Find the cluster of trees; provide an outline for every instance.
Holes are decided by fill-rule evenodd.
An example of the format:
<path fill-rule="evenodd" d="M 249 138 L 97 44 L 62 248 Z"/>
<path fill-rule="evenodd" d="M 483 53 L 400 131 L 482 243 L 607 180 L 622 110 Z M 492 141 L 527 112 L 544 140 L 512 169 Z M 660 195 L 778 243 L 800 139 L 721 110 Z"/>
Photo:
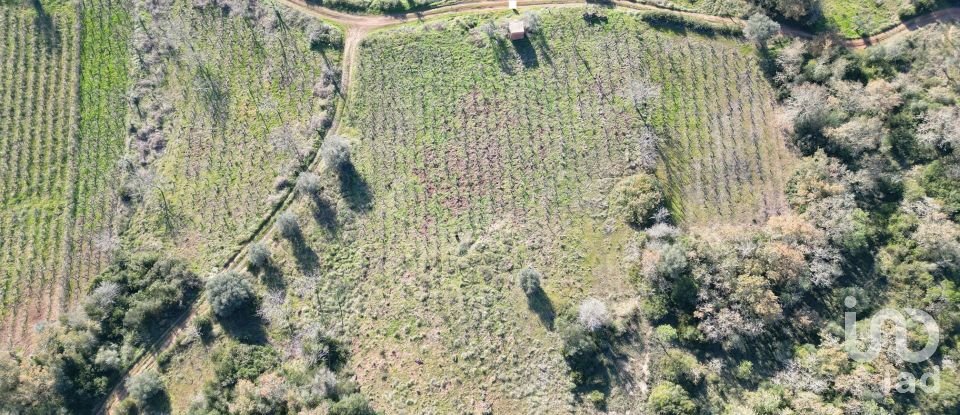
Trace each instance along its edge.
<path fill-rule="evenodd" d="M 167 323 L 184 311 L 201 290 L 200 280 L 182 261 L 153 254 L 126 255 L 121 252 L 112 265 L 94 280 L 92 287 L 79 309 L 66 313 L 57 323 L 45 328 L 45 337 L 31 361 L 16 361 L 17 365 L 3 364 L 4 377 L 16 380 L 1 391 L 0 401 L 10 406 L 10 412 L 54 413 L 58 407 L 77 413 L 86 413 L 105 396 L 124 369 L 134 362 L 142 347 L 157 335 Z M 149 399 L 135 401 L 136 405 L 149 404 Z"/>
<path fill-rule="evenodd" d="M 654 413 L 693 413 L 704 410 L 728 413 L 898 413 L 919 409 L 926 413 L 953 413 L 960 398 L 957 367 L 948 363 L 960 356 L 955 338 L 959 324 L 960 227 L 957 223 L 957 198 L 960 193 L 960 126 L 958 104 L 960 89 L 955 65 L 960 49 L 937 30 L 925 30 L 903 40 L 857 52 L 842 49 L 826 38 L 808 42 L 777 39 L 768 50 L 785 111 L 784 133 L 803 155 L 785 189 L 792 214 L 772 218 L 762 227 L 719 228 L 688 234 L 661 223 L 645 229 L 643 249 L 631 269 L 643 298 L 642 309 L 657 327 L 654 335 L 665 347 L 655 362 L 657 378 L 648 402 Z M 852 361 L 844 348 L 843 314 L 852 304 L 861 319 L 883 307 L 920 309 L 932 315 L 940 327 L 941 340 L 935 359 L 910 366 L 888 353 L 866 364 Z M 940 393 L 896 393 L 899 372 L 938 372 Z M 744 388 L 737 400 L 716 400 L 703 390 Z M 773 30 L 767 21 L 757 17 L 746 30 L 759 40 Z M 908 330 L 909 341 L 918 349 L 926 338 L 921 326 Z M 783 364 L 750 358 L 772 354 L 789 357 Z M 785 16 L 789 12 L 773 1 L 767 6 Z"/>
<path fill-rule="evenodd" d="M 195 397 L 189 408 L 189 414 L 239 414 L 244 415 L 310 412 L 322 408 L 327 408 L 327 413 L 349 415 L 372 415 L 376 413 L 347 373 L 341 370 L 346 358 L 341 344 L 314 326 L 298 330 L 294 347 L 284 351 L 283 355 L 275 348 L 274 343 L 248 344 L 225 338 L 213 352 L 214 379 L 205 384 L 202 393 Z"/>

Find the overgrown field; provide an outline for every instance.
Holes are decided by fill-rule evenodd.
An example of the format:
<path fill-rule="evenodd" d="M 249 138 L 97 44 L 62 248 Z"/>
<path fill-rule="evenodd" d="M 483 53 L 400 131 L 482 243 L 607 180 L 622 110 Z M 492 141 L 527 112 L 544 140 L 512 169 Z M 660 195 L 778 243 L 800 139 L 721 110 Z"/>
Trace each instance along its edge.
<path fill-rule="evenodd" d="M 301 16 L 285 11 L 281 16 L 273 4 L 213 3 L 195 7 L 192 2 L 177 1 L 165 6 L 144 5 L 141 12 L 147 21 L 144 36 L 152 40 L 139 43 L 139 48 L 158 53 L 158 58 L 148 58 L 138 72 L 144 87 L 136 92 L 143 110 L 133 142 L 141 158 L 133 163 L 149 167 L 129 176 L 128 183 L 143 198 L 143 206 L 134 217 L 128 237 L 139 247 L 165 247 L 170 253 L 191 259 L 200 270 L 222 265 L 257 228 L 286 192 L 297 172 L 309 163 L 332 116 L 336 76 L 338 50 L 308 39 L 308 32 L 330 30 L 316 22 L 305 22 Z"/>
<path fill-rule="evenodd" d="M 88 278 L 99 271 L 109 247 L 114 205 L 108 177 L 123 144 L 123 92 L 125 88 L 127 54 L 122 31 L 114 30 L 125 15 L 115 4 L 111 12 L 102 14 L 104 5 L 90 1 L 80 14 L 71 3 L 51 7 L 7 5 L 1 7 L 0 78 L 2 82 L 2 119 L 0 127 L 2 194 L 0 198 L 0 287 L 2 326 L 1 347 L 26 346 L 35 332 L 35 324 L 54 316 L 64 307 L 74 303 Z"/>
<path fill-rule="evenodd" d="M 322 170 L 323 190 L 294 207 L 301 231 L 285 236 L 273 235 L 271 267 L 257 273 L 267 287 L 261 311 L 273 344 L 291 359 L 301 359 L 310 332 L 347 340 L 350 372 L 355 374 L 361 390 L 384 413 L 431 412 L 557 413 L 582 405 L 561 350 L 560 331 L 576 319 L 576 305 L 588 295 L 604 299 L 615 315 L 631 314 L 637 307 L 622 259 L 630 254 L 636 235 L 614 211 L 615 188 L 626 177 L 655 165 L 675 212 L 686 224 L 761 219 L 782 207 L 781 183 L 791 160 L 773 126 L 773 96 L 758 70 L 753 49 L 733 40 L 651 27 L 635 15 L 608 11 L 604 20 L 585 21 L 582 8 L 539 11 L 539 27 L 529 40 L 510 42 L 502 39 L 504 16 L 465 17 L 374 34 L 363 43 L 343 130 L 353 145 L 352 164 L 340 170 Z M 596 387 L 609 394 L 611 410 L 635 407 L 642 401 L 642 345 L 639 340 L 618 344 L 616 360 L 626 374 L 607 373 Z M 516 283 L 517 272 L 529 266 L 543 273 L 542 291 L 527 298 Z"/>
<path fill-rule="evenodd" d="M 883 0 L 869 1 L 847 0 L 830 0 L 821 3 L 824 24 L 830 29 L 835 30 L 846 37 L 855 38 L 864 35 L 872 35 L 899 23 L 901 11 L 908 16 L 913 13 L 904 8 L 906 1 L 898 0 Z"/>

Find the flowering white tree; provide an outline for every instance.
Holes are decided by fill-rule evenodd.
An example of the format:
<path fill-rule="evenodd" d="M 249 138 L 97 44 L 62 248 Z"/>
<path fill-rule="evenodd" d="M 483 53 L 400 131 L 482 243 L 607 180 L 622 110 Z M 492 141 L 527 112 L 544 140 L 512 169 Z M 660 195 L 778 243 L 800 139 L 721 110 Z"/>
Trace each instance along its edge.
<path fill-rule="evenodd" d="M 610 318 L 605 304 L 599 300 L 594 298 L 588 298 L 582 302 L 579 308 L 579 321 L 588 331 L 595 331 L 609 323 Z"/>

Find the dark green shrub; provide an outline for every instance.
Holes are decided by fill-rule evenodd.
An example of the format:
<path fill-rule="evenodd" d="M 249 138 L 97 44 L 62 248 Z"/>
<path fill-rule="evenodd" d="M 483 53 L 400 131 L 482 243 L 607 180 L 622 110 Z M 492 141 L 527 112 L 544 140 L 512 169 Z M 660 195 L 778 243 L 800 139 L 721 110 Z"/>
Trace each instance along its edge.
<path fill-rule="evenodd" d="M 613 209 L 624 221 L 633 226 L 642 227 L 652 222 L 655 212 L 662 206 L 663 197 L 656 180 L 653 176 L 645 174 L 639 174 L 622 179 L 616 186 L 614 192 Z"/>
<path fill-rule="evenodd" d="M 374 415 L 377 413 L 370 407 L 366 398 L 359 394 L 354 393 L 344 398 L 332 405 L 328 413 L 330 415 Z"/>
<path fill-rule="evenodd" d="M 193 325 L 200 337 L 200 338 L 204 340 L 209 339 L 210 335 L 212 334 L 213 326 L 212 320 L 208 314 L 203 314 L 196 317 L 193 322 Z"/>
<path fill-rule="evenodd" d="M 267 346 L 231 343 L 216 350 L 214 354 L 214 371 L 221 387 L 229 387 L 235 384 L 240 379 L 252 380 L 276 366 L 279 362 L 278 353 L 272 348 Z"/>

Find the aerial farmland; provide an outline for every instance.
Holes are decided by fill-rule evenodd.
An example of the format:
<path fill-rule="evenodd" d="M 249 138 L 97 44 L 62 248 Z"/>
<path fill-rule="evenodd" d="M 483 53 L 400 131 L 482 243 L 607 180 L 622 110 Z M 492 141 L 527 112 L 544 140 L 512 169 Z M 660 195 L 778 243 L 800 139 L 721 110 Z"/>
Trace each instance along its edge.
<path fill-rule="evenodd" d="M 960 399 L 957 334 L 960 267 L 960 8 L 952 1 L 889 0 L 865 3 L 840 0 L 578 1 L 4 0 L 0 10 L 0 413 L 355 414 L 447 413 L 832 414 L 954 413 Z"/>

